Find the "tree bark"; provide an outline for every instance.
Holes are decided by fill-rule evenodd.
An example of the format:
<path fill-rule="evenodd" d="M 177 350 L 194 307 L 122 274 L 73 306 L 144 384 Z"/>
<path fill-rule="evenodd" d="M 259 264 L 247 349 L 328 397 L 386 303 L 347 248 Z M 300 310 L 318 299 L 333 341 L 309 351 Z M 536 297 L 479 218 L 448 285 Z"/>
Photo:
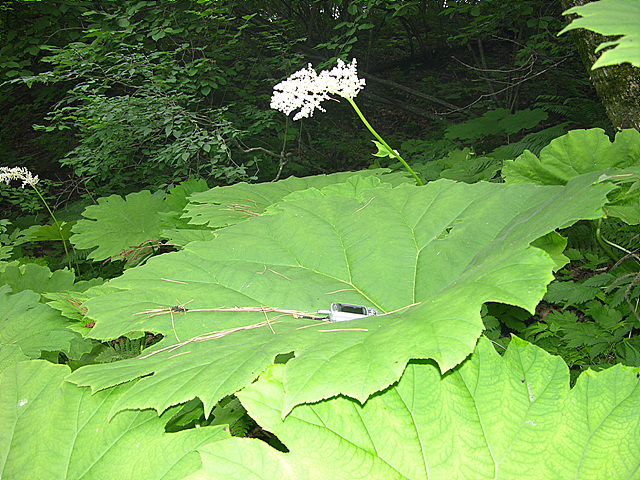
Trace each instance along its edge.
<path fill-rule="evenodd" d="M 595 70 L 590 70 L 598 57 L 594 52 L 597 46 L 607 39 L 603 36 L 585 29 L 577 29 L 566 33 L 572 36 L 592 82 L 609 118 L 616 129 L 633 128 L 640 131 L 640 69 L 626 63 L 619 65 L 599 68 Z M 560 0 L 563 10 L 590 3 L 586 0 Z"/>

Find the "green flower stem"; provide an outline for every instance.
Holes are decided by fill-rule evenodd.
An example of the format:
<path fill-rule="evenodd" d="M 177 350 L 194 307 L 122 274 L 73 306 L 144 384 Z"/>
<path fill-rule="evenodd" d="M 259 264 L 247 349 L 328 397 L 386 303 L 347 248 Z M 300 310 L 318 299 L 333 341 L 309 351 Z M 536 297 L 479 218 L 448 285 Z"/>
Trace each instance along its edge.
<path fill-rule="evenodd" d="M 408 171 L 415 179 L 418 185 L 425 185 L 420 179 L 403 158 L 388 145 L 385 141 L 373 128 L 366 119 L 359 108 L 351 98 L 344 97 L 349 102 L 365 125 L 378 141 L 382 144 L 392 153 L 395 158 L 401 162 Z"/>
<path fill-rule="evenodd" d="M 59 231 L 60 235 L 68 262 L 69 269 L 72 270 L 71 262 L 69 253 L 60 224 L 57 220 L 53 213 L 48 204 L 35 185 L 31 185 L 34 190 L 41 200 L 45 206 Z M 76 261 L 76 272 L 79 276 L 79 268 Z"/>
<path fill-rule="evenodd" d="M 598 243 L 601 247 L 611 259 L 615 262 L 619 259 L 614 255 L 612 251 L 607 244 L 601 234 L 602 218 L 600 218 L 597 223 L 596 232 L 596 239 Z"/>
<path fill-rule="evenodd" d="M 620 260 L 618 258 L 609 247 L 610 246 L 618 249 L 624 252 L 628 256 L 632 256 L 637 259 L 638 257 L 631 251 L 609 240 L 603 236 L 601 231 L 602 221 L 602 217 L 598 221 L 596 231 L 596 238 L 598 243 L 605 251 L 614 262 L 618 262 Z"/>

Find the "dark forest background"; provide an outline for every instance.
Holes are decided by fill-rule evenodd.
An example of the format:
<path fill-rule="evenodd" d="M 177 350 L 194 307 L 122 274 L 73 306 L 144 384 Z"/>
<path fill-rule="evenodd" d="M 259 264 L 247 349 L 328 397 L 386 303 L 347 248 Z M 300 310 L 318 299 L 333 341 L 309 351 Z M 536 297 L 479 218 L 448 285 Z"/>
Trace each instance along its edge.
<path fill-rule="evenodd" d="M 426 180 L 434 179 L 459 159 L 475 160 L 453 176 L 462 181 L 491 180 L 503 159 L 514 158 L 525 149 L 535 152 L 570 129 L 599 127 L 611 134 L 626 121 L 613 118 L 599 99 L 573 35 L 556 35 L 568 21 L 561 14 L 566 5 L 542 0 L 499 1 L 389 0 L 344 1 L 289 0 L 253 1 L 57 1 L 8 1 L 0 7 L 0 152 L 7 166 L 25 166 L 40 177 L 45 196 L 59 209 L 69 202 L 115 193 L 125 194 L 145 187 L 164 188 L 191 177 L 203 178 L 212 186 L 244 181 L 251 182 L 380 166 L 395 167 L 371 155 L 375 150 L 368 133 L 347 103 L 329 102 L 327 113 L 294 122 L 268 106 L 274 84 L 311 62 L 315 68 L 331 67 L 336 58 L 357 59 L 359 72 L 368 84 L 356 100 L 371 123 Z M 37 211 L 42 206 L 32 193 L 1 185 L 2 208 L 11 212 Z"/>

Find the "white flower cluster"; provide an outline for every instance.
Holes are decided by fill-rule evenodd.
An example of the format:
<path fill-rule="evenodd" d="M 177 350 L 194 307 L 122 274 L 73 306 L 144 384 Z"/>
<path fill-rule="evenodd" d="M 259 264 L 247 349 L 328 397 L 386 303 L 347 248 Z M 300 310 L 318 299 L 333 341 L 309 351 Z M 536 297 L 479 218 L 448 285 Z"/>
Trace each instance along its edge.
<path fill-rule="evenodd" d="M 328 94 L 334 94 L 346 98 L 353 99 L 365 85 L 365 80 L 357 77 L 357 65 L 355 59 L 348 65 L 338 58 L 337 66 L 330 70 L 322 72 L 318 75 L 311 65 L 295 73 L 274 87 L 274 93 L 271 99 L 271 108 L 281 111 L 288 115 L 299 107 L 300 111 L 294 116 L 293 120 L 312 116 L 316 108 L 324 112 L 326 110 L 320 106 L 321 102 L 331 98 Z"/>
<path fill-rule="evenodd" d="M 11 168 L 7 167 L 0 167 L 0 181 L 8 184 L 13 180 L 22 180 L 22 189 L 27 185 L 35 186 L 39 180 L 38 176 L 33 176 L 31 172 L 25 167 L 15 167 Z"/>

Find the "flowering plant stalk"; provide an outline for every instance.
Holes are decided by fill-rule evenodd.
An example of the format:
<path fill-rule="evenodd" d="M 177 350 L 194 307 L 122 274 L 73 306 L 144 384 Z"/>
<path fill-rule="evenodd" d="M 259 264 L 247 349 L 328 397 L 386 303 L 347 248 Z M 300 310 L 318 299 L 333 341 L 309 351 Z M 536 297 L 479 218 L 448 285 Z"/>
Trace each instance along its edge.
<path fill-rule="evenodd" d="M 332 99 L 331 94 L 345 98 L 350 104 L 365 125 L 378 141 L 373 141 L 379 148 L 378 156 L 387 156 L 398 159 L 402 164 L 415 179 L 420 186 L 424 184 L 397 151 L 392 149 L 373 128 L 366 119 L 353 99 L 365 85 L 365 80 L 357 77 L 357 63 L 355 59 L 348 65 L 338 58 L 336 67 L 329 71 L 323 71 L 318 75 L 309 63 L 306 69 L 300 70 L 275 86 L 271 102 L 271 107 L 288 115 L 300 107 L 300 111 L 293 117 L 293 120 L 312 116 L 316 108 L 321 111 L 326 111 L 320 104 L 325 100 Z"/>
<path fill-rule="evenodd" d="M 22 184 L 21 187 L 24 188 L 26 184 L 32 187 L 44 205 L 53 220 L 56 227 L 60 235 L 68 262 L 69 269 L 72 270 L 70 257 L 69 253 L 62 229 L 62 225 L 56 218 L 45 199 L 35 185 L 40 181 L 37 175 L 34 176 L 26 167 L 15 167 L 11 168 L 7 167 L 0 167 L 0 181 L 8 184 L 13 180 L 21 180 Z M 79 274 L 79 269 L 76 261 L 76 270 Z"/>

